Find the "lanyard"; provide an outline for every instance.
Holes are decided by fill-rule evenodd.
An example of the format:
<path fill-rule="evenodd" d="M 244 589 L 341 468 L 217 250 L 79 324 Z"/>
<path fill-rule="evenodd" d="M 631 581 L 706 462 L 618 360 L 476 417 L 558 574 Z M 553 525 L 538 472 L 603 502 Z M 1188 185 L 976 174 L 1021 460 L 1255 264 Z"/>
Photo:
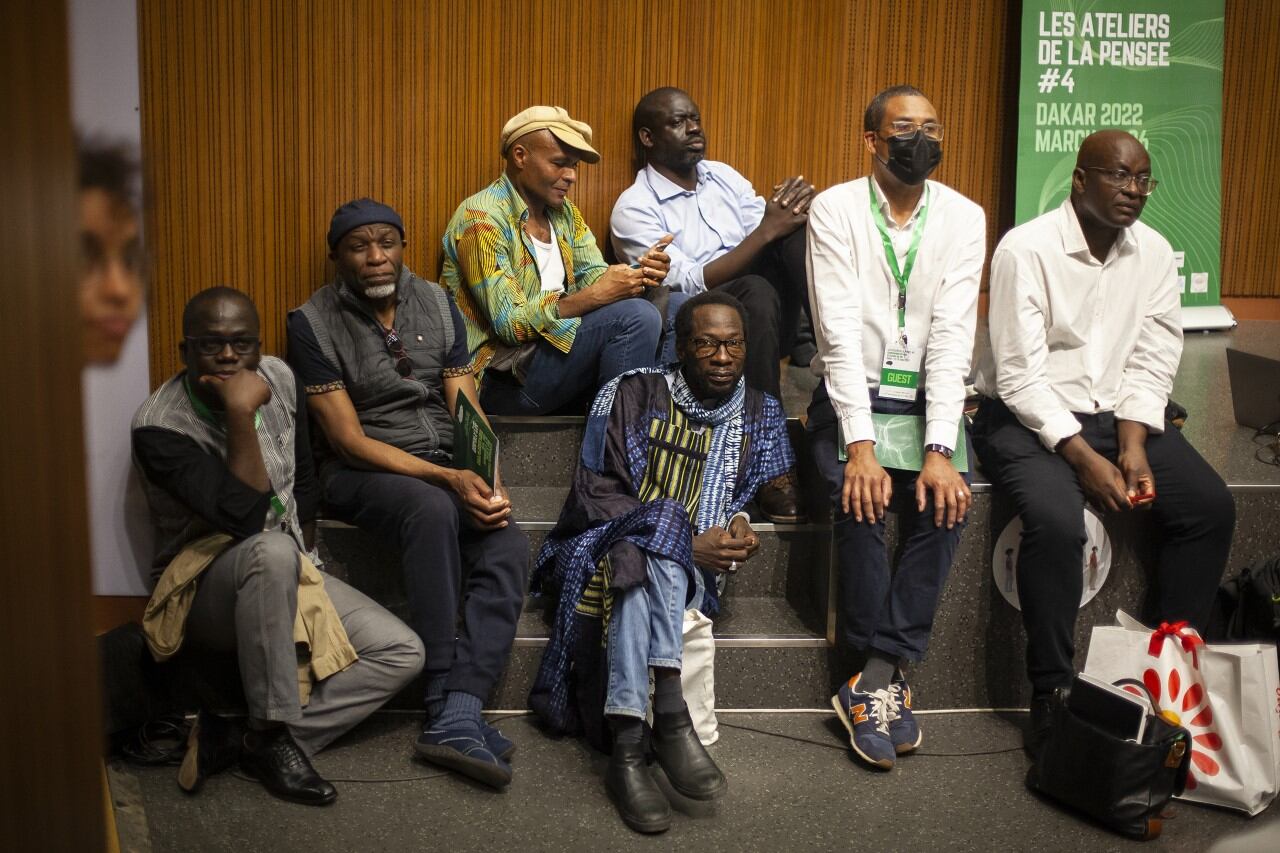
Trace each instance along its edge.
<path fill-rule="evenodd" d="M 199 417 L 209 423 L 225 429 L 222 419 L 213 413 L 204 402 L 193 393 L 189 379 L 189 374 L 185 374 L 183 378 L 184 389 L 193 408 Z M 283 502 L 274 492 L 269 499 L 272 507 L 279 517 L 284 517 L 286 510 Z M 261 411 L 254 411 L 254 425 L 255 433 L 261 426 Z"/>
<path fill-rule="evenodd" d="M 874 221 L 882 240 L 887 260 L 899 291 L 897 303 L 898 327 L 901 334 L 905 329 L 905 322 L 907 283 L 914 265 L 928 215 L 928 200 L 929 190 L 927 184 L 925 190 L 925 202 L 920 208 L 918 221 L 914 227 L 904 266 L 900 269 L 895 249 L 883 214 L 877 202 L 877 197 L 872 182 L 872 178 L 868 176 L 869 201 Z"/>

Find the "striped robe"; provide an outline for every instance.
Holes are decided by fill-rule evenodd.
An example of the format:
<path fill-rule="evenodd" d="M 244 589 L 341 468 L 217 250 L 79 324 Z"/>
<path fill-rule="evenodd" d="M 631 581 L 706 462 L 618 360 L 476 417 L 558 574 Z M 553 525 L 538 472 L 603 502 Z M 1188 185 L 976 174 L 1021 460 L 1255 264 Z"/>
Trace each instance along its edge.
<path fill-rule="evenodd" d="M 553 732 L 574 732 L 598 726 L 601 710 L 594 694 L 583 701 L 581 686 L 594 678 L 594 663 L 577 661 L 593 644 L 579 642 L 582 633 L 601 638 L 601 613 L 594 612 L 590 599 L 579 608 L 592 577 L 600 594 L 639 585 L 645 578 L 645 554 L 671 559 L 692 573 L 692 539 L 702 468 L 706 455 L 704 434 L 700 461 L 698 443 L 673 405 L 665 375 L 659 372 L 623 376 L 607 418 L 589 425 L 569 496 L 536 561 L 530 587 L 533 594 L 557 596 L 556 621 L 530 696 L 530 706 Z M 789 471 L 794 463 L 782 407 L 776 399 L 748 387 L 743 411 L 743 440 L 729 508 L 730 515 L 745 506 L 763 484 Z M 711 615 L 719 611 L 714 583 L 709 583 L 701 609 Z"/>

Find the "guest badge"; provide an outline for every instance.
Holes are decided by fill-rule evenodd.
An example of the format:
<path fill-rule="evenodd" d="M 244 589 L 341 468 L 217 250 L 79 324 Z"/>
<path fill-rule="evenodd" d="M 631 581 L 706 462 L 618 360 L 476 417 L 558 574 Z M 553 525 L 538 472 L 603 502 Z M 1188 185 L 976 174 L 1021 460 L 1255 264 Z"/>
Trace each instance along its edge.
<path fill-rule="evenodd" d="M 891 341 L 886 347 L 881 372 L 878 396 L 884 399 L 913 402 L 917 399 L 919 388 L 919 380 L 922 355 L 920 347 L 911 345 L 906 339 L 905 334 L 900 333 L 896 341 Z"/>

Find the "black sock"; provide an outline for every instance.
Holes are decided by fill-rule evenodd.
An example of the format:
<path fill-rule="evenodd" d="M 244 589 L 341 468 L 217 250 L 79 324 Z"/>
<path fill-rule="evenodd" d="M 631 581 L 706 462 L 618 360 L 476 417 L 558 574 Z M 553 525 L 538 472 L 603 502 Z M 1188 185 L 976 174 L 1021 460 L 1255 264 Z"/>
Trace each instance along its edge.
<path fill-rule="evenodd" d="M 643 722 L 641 718 L 624 715 L 610 715 L 608 719 L 613 732 L 615 745 L 628 744 L 641 745 L 643 737 Z"/>
<path fill-rule="evenodd" d="M 681 712 L 685 707 L 679 670 L 669 669 L 655 669 L 654 712 L 663 714 Z"/>
<path fill-rule="evenodd" d="M 897 666 L 897 658 L 875 649 L 871 649 L 862 670 L 862 676 L 858 685 L 858 690 L 864 692 L 871 692 L 888 689 Z"/>

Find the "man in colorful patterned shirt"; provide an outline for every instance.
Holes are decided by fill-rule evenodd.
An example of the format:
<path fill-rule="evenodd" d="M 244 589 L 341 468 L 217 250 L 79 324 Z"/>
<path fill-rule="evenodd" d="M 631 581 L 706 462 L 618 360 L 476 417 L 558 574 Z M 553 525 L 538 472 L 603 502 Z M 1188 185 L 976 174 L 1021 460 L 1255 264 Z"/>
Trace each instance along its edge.
<path fill-rule="evenodd" d="M 506 169 L 489 187 L 461 202 L 445 230 L 443 280 L 465 318 L 467 343 L 473 357 L 485 410 L 493 414 L 543 414 L 559 409 L 625 371 L 657 364 L 664 322 L 661 311 L 641 295 L 664 280 L 670 260 L 663 250 L 668 234 L 633 264 L 607 266 L 579 209 L 565 197 L 575 181 L 578 162 L 598 163 L 599 155 L 591 146 L 591 128 L 558 107 L 534 106 L 507 121 L 499 140 Z"/>
<path fill-rule="evenodd" d="M 670 826 L 670 805 L 646 769 L 642 744 L 651 668 L 655 679 L 652 745 L 673 789 L 692 799 L 709 800 L 723 795 L 728 783 L 698 740 L 681 688 L 682 628 L 684 609 L 695 604 L 710 615 L 719 610 L 715 583 L 704 580 L 704 573 L 732 572 L 757 552 L 759 542 L 741 510 L 763 484 L 791 469 L 794 463 L 780 402 L 743 382 L 748 333 L 744 307 L 731 295 L 712 291 L 690 298 L 676 314 L 678 366 L 636 370 L 605 385 L 592 405 L 571 493 L 537 560 L 533 589 L 559 593 L 555 625 L 531 694 L 531 706 L 553 731 L 585 730 L 588 740 L 605 748 L 606 728 L 612 733 L 606 785 L 627 825 L 640 832 L 662 832 Z"/>

